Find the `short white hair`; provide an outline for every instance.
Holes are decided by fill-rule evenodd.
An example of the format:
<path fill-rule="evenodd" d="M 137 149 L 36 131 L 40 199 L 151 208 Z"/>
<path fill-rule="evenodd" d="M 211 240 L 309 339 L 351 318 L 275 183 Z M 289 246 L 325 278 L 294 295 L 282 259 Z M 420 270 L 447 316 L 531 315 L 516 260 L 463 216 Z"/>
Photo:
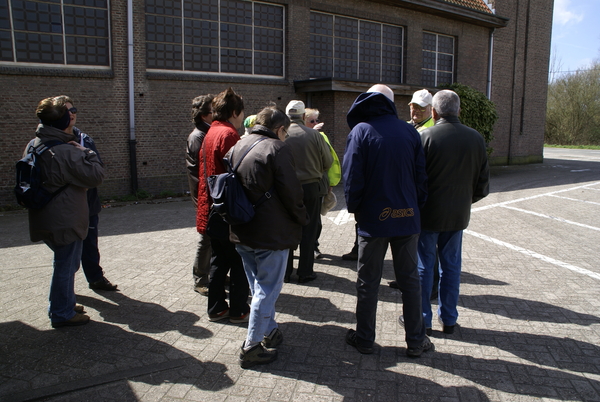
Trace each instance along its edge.
<path fill-rule="evenodd" d="M 394 102 L 394 94 L 392 90 L 392 89 L 385 85 L 381 84 L 377 84 L 373 86 L 366 92 L 369 93 L 380 93 L 387 97 L 387 98 L 393 102 Z"/>
<path fill-rule="evenodd" d="M 438 115 L 442 117 L 447 116 L 459 116 L 460 108 L 460 99 L 458 95 L 453 91 L 449 90 L 442 90 L 433 95 L 432 105 Z"/>

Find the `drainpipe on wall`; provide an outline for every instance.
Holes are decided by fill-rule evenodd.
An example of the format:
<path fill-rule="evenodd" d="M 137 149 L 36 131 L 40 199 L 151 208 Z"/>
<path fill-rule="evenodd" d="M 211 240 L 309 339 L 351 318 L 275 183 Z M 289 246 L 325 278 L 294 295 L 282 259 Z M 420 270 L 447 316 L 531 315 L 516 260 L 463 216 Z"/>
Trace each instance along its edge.
<path fill-rule="evenodd" d="M 495 28 L 492 28 L 491 33 L 490 31 L 489 46 L 489 55 L 488 66 L 487 89 L 487 98 L 491 100 L 492 80 L 492 72 L 493 56 L 494 40 L 494 36 Z"/>
<path fill-rule="evenodd" d="M 135 122 L 135 105 L 134 82 L 134 59 L 133 18 L 133 0 L 128 0 L 127 6 L 128 16 L 127 24 L 128 36 L 128 70 L 129 102 L 129 145 L 130 167 L 131 188 L 134 195 L 138 189 L 136 151 Z"/>

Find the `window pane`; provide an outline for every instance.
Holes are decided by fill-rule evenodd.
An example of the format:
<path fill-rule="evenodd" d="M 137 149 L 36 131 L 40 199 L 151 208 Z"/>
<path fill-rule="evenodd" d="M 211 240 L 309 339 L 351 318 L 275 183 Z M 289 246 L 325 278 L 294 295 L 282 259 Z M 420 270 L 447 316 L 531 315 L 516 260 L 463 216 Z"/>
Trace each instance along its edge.
<path fill-rule="evenodd" d="M 423 33 L 423 49 L 426 50 L 436 51 L 436 35 L 427 33 Z"/>
<path fill-rule="evenodd" d="M 311 13 L 310 32 L 315 34 L 331 36 L 333 35 L 333 16 L 324 14 L 315 13 Z"/>
<path fill-rule="evenodd" d="M 0 29 L 6 29 L 10 30 L 11 28 L 8 5 L 8 0 L 0 0 Z"/>
<path fill-rule="evenodd" d="M 255 52 L 255 74 L 283 76 L 283 55 L 280 53 L 273 53 Z"/>
<path fill-rule="evenodd" d="M 149 68 L 166 69 L 182 69 L 182 49 L 181 45 L 166 44 L 160 43 L 147 43 L 147 64 Z"/>
<path fill-rule="evenodd" d="M 379 43 L 381 42 L 381 24 L 375 24 L 375 23 L 360 21 L 360 37 L 361 41 L 367 41 Z"/>
<path fill-rule="evenodd" d="M 102 38 L 80 37 L 74 37 L 66 36 L 67 64 L 94 65 L 109 65 L 109 53 L 108 40 Z"/>
<path fill-rule="evenodd" d="M 181 0 L 146 0 L 146 13 L 155 14 L 159 14 L 173 16 L 181 16 Z"/>
<path fill-rule="evenodd" d="M 0 31 L 0 60 L 5 61 L 13 61 L 12 41 L 10 32 L 6 31 Z"/>
<path fill-rule="evenodd" d="M 196 71 L 218 72 L 219 66 L 219 55 L 218 48 L 190 46 L 185 46 L 185 70 Z"/>
<path fill-rule="evenodd" d="M 218 22 L 213 22 L 185 19 L 185 43 L 188 44 L 218 47 Z"/>
<path fill-rule="evenodd" d="M 358 21 L 356 20 L 341 17 L 337 17 L 335 21 L 335 36 L 347 38 L 358 39 Z"/>
<path fill-rule="evenodd" d="M 248 74 L 252 74 L 252 51 L 247 51 L 231 49 L 221 49 L 221 56 L 222 72 L 237 73 Z"/>
<path fill-rule="evenodd" d="M 445 73 L 439 72 L 437 75 L 437 85 L 446 84 L 451 84 L 452 82 L 452 74 L 450 73 Z"/>
<path fill-rule="evenodd" d="M 436 53 L 427 51 L 423 51 L 423 68 L 428 69 L 435 69 L 436 67 Z"/>
<path fill-rule="evenodd" d="M 184 0 L 184 17 L 189 18 L 218 21 L 218 0 Z"/>
<path fill-rule="evenodd" d="M 252 3 L 247 1 L 227 0 L 221 0 L 221 21 L 225 22 L 249 25 L 253 24 L 252 23 Z"/>
<path fill-rule="evenodd" d="M 443 71 L 449 71 L 449 72 L 453 71 L 453 55 L 439 54 L 438 57 L 438 70 Z"/>
<path fill-rule="evenodd" d="M 439 35 L 438 38 L 438 51 L 440 52 L 453 54 L 454 52 L 454 38 L 446 36 Z"/>
<path fill-rule="evenodd" d="M 151 41 L 174 43 L 181 43 L 181 19 L 179 18 L 166 17 L 162 16 L 147 15 L 147 21 L 146 25 L 147 33 L 147 39 Z"/>
<path fill-rule="evenodd" d="M 310 55 L 325 57 L 333 57 L 333 38 L 324 36 L 311 35 L 310 38 L 311 43 L 310 50 Z"/>
<path fill-rule="evenodd" d="M 426 86 L 435 87 L 435 71 L 427 70 L 422 70 L 422 85 Z"/>
<path fill-rule="evenodd" d="M 251 26 L 240 25 L 226 24 L 222 24 L 221 29 L 221 47 L 237 48 L 248 49 L 252 49 L 252 30 Z"/>
<path fill-rule="evenodd" d="M 338 78 L 347 79 L 358 79 L 358 62 L 355 60 L 342 60 L 334 59 L 334 77 Z"/>
<path fill-rule="evenodd" d="M 13 22 L 15 30 L 39 32 L 44 33 L 62 33 L 62 18 L 60 5 L 53 5 L 45 3 L 39 3 L 31 1 L 19 1 L 13 0 L 12 4 L 13 8 Z"/>
<path fill-rule="evenodd" d="M 255 3 L 254 20 L 255 26 L 267 27 L 272 28 L 283 29 L 283 7 L 277 7 L 259 3 Z"/>
<path fill-rule="evenodd" d="M 384 64 L 382 67 L 382 81 L 387 82 L 402 82 L 402 66 L 398 64 L 399 65 L 392 65 Z"/>
<path fill-rule="evenodd" d="M 53 63 L 64 63 L 63 57 L 62 40 L 62 35 L 56 35 L 15 32 L 15 41 L 17 61 L 24 62 Z"/>
<path fill-rule="evenodd" d="M 255 30 L 254 49 L 257 51 L 263 51 L 276 52 L 283 53 L 283 31 L 263 28 L 256 28 Z"/>
<path fill-rule="evenodd" d="M 108 16 L 107 10 L 89 8 L 71 7 L 64 7 L 65 31 L 66 34 L 84 35 L 89 36 L 108 37 Z"/>

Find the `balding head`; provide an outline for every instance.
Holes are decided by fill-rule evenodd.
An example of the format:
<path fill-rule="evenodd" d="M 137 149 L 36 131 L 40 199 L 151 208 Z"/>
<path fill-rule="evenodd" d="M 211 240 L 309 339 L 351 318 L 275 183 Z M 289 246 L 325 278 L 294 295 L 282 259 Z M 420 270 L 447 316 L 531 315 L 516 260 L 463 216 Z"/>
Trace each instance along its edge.
<path fill-rule="evenodd" d="M 366 92 L 369 93 L 380 93 L 387 97 L 387 98 L 393 102 L 394 102 L 394 94 L 392 90 L 392 89 L 385 85 L 381 84 L 377 84 L 373 86 Z"/>

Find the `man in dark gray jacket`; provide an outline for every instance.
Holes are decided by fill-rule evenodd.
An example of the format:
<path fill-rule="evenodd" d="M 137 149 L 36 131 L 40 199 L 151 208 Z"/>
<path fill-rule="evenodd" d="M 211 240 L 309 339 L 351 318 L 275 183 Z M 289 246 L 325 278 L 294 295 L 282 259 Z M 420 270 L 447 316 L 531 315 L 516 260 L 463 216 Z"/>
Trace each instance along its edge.
<path fill-rule="evenodd" d="M 462 235 L 470 220 L 471 205 L 489 194 L 489 168 L 485 142 L 480 133 L 460 123 L 458 116 L 460 111 L 460 99 L 454 91 L 442 90 L 433 97 L 433 117 L 436 122 L 434 126 L 423 131 L 421 135 L 426 161 L 429 194 L 425 205 L 421 210 L 421 233 L 419 239 L 419 269 L 422 291 L 422 304 L 425 326 L 430 334 L 432 326 L 432 313 L 430 299 L 432 289 L 433 271 L 436 264 L 436 251 L 438 251 L 441 271 L 439 290 L 438 317 L 443 326 L 443 333 L 452 334 L 458 317 L 457 307 L 459 292 L 461 268 Z"/>

